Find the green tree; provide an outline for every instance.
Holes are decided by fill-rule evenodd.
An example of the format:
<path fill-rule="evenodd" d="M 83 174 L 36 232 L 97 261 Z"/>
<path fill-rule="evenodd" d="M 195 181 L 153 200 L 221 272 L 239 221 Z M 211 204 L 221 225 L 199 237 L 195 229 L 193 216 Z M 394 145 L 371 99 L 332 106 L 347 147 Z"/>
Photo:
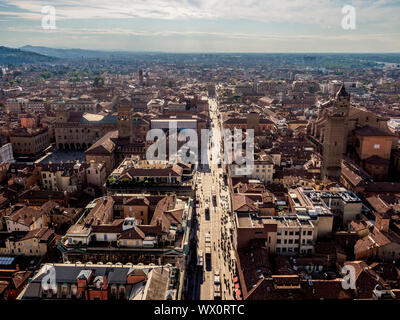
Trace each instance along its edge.
<path fill-rule="evenodd" d="M 96 87 L 103 87 L 104 85 L 104 79 L 102 77 L 96 76 L 93 82 L 93 86 Z"/>

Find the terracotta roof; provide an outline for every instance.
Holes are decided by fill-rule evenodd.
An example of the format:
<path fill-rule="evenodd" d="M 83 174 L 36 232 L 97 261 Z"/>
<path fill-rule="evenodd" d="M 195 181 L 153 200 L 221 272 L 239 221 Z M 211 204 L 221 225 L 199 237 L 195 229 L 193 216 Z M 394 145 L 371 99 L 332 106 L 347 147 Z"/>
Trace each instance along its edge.
<path fill-rule="evenodd" d="M 171 224 L 180 224 L 182 223 L 183 209 L 178 209 L 180 210 L 176 210 L 168 211 L 164 213 L 170 221 Z"/>
<path fill-rule="evenodd" d="M 370 228 L 373 225 L 370 222 L 361 220 L 363 221 L 351 221 L 350 224 L 351 229 L 357 232 L 363 230 Z"/>
<path fill-rule="evenodd" d="M 148 168 L 143 169 L 139 168 L 132 168 L 126 171 L 131 177 L 169 177 L 170 175 L 173 177 L 177 177 L 182 176 L 183 169 L 179 166 L 172 166 L 174 167 L 166 168 L 154 168 L 146 169 Z"/>
<path fill-rule="evenodd" d="M 269 256 L 267 248 L 259 247 L 248 247 L 244 248 L 238 249 L 236 253 L 238 261 L 238 265 L 240 265 L 239 275 L 242 279 L 241 284 L 246 287 L 242 289 L 245 291 L 249 291 L 260 281 L 261 277 L 268 277 L 272 275 Z"/>
<path fill-rule="evenodd" d="M 120 234 L 119 239 L 144 239 L 145 237 L 145 235 L 143 231 L 139 228 L 135 227 L 124 231 Z"/>
<path fill-rule="evenodd" d="M 168 232 L 168 231 L 170 227 L 170 221 L 166 215 L 164 213 L 169 210 L 174 209 L 176 200 L 176 196 L 166 196 L 160 201 L 159 202 L 156 207 L 150 224 L 152 225 L 156 225 L 160 224 L 161 225 L 164 232 Z"/>
<path fill-rule="evenodd" d="M 54 208 L 59 207 L 59 204 L 56 202 L 49 200 L 42 205 L 40 209 L 43 213 L 50 213 Z"/>
<path fill-rule="evenodd" d="M 10 215 L 8 218 L 9 219 L 15 222 L 22 224 L 26 226 L 30 226 L 35 221 L 41 217 L 41 212 L 37 210 L 27 207 L 23 207 Z"/>
<path fill-rule="evenodd" d="M 380 277 L 378 275 L 375 271 L 369 268 L 367 264 L 363 261 L 353 261 L 349 262 L 345 262 L 345 265 L 350 265 L 355 268 L 356 288 L 357 288 L 358 298 L 363 299 L 367 299 L 372 298 L 373 291 L 378 284 L 383 287 L 387 287 L 387 283 Z"/>
<path fill-rule="evenodd" d="M 379 262 L 375 262 L 371 264 L 370 264 L 369 268 L 374 271 L 387 281 L 398 281 L 400 278 L 400 270 L 392 263 Z"/>
<path fill-rule="evenodd" d="M 143 232 L 146 236 L 149 235 L 158 235 L 162 233 L 162 229 L 160 225 L 140 225 L 136 227 L 138 228 L 143 231 Z"/>
<path fill-rule="evenodd" d="M 342 284 L 342 279 L 324 280 L 312 280 L 311 282 L 306 280 L 298 280 L 298 288 L 290 289 L 276 289 L 276 278 L 263 278 L 249 293 L 246 300 L 289 300 L 330 299 L 334 300 L 343 299 L 353 299 L 352 291 L 343 289 Z"/>
<path fill-rule="evenodd" d="M 0 296 L 7 290 L 10 284 L 10 282 L 8 281 L 0 281 Z"/>
<path fill-rule="evenodd" d="M 122 219 L 115 219 L 112 224 L 104 224 L 92 226 L 92 233 L 118 233 L 122 232 L 122 228 L 124 220 Z"/>
<path fill-rule="evenodd" d="M 112 140 L 112 138 L 117 138 L 118 136 L 118 130 L 114 130 L 116 131 L 112 131 L 108 132 L 101 138 L 89 148 L 85 151 L 85 154 L 112 154 L 115 148 L 115 144 Z"/>
<path fill-rule="evenodd" d="M 44 227 L 39 229 L 29 231 L 24 237 L 19 240 L 22 241 L 28 240 L 34 238 L 38 239 L 40 241 L 48 241 L 54 234 L 54 230 L 50 229 L 48 227 Z"/>
<path fill-rule="evenodd" d="M 138 197 L 134 197 L 136 196 L 130 198 L 126 201 L 125 205 L 140 206 L 148 206 L 150 205 L 150 201 L 146 198 Z"/>
<path fill-rule="evenodd" d="M 254 212 L 258 211 L 258 207 L 254 204 L 256 202 L 250 198 L 250 197 L 246 195 L 242 195 L 234 194 L 233 197 L 233 211 L 240 212 L 247 212 L 251 211 Z"/>
<path fill-rule="evenodd" d="M 368 251 L 385 246 L 391 243 L 392 241 L 387 235 L 380 231 L 375 228 L 374 229 L 369 235 L 362 238 L 357 241 L 354 247 L 354 251 L 357 257 L 357 254 L 362 254 Z"/>
<path fill-rule="evenodd" d="M 341 167 L 342 169 L 341 174 L 354 186 L 364 185 L 365 183 L 365 178 L 372 178 L 368 176 L 367 175 L 366 173 L 364 176 L 363 172 L 360 172 L 361 168 L 355 166 L 350 164 L 346 161 L 342 161 Z"/>
<path fill-rule="evenodd" d="M 378 196 L 375 195 L 373 196 L 366 198 L 367 203 L 373 208 L 373 210 L 379 213 L 385 213 L 391 208 Z"/>
<path fill-rule="evenodd" d="M 84 220 L 85 224 L 88 224 L 93 226 L 95 225 L 99 225 L 104 224 L 108 222 L 107 219 L 106 213 L 113 209 L 114 203 L 114 201 L 112 197 L 108 196 L 107 197 L 103 197 L 98 199 L 95 206 L 91 210 Z"/>

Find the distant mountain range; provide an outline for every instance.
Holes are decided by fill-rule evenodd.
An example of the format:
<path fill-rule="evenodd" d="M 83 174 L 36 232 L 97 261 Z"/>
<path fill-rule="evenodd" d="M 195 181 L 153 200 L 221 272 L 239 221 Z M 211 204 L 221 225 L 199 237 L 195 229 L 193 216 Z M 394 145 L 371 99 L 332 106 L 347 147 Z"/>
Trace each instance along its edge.
<path fill-rule="evenodd" d="M 62 49 L 52 48 L 40 46 L 33 46 L 27 45 L 20 48 L 22 50 L 59 58 L 62 59 L 72 59 L 76 60 L 91 59 L 105 59 L 128 58 L 138 54 L 139 53 L 134 52 L 120 51 L 106 51 L 98 50 L 76 49 Z"/>
<path fill-rule="evenodd" d="M 17 49 L 0 46 L 0 64 L 15 64 L 28 63 L 55 62 L 65 60 L 72 60 L 76 61 L 97 59 L 111 61 L 121 63 L 131 63 L 134 61 L 140 63 L 144 61 L 166 59 L 170 63 L 182 63 L 211 64 L 216 62 L 221 63 L 225 62 L 229 64 L 242 62 L 251 63 L 263 63 L 272 64 L 277 66 L 298 65 L 317 66 L 321 68 L 333 68 L 337 67 L 346 68 L 355 68 L 374 67 L 381 63 L 391 63 L 400 64 L 400 54 L 379 54 L 313 53 L 315 54 L 305 53 L 176 53 L 125 51 L 113 51 L 78 49 L 64 49 L 27 45 Z"/>
<path fill-rule="evenodd" d="M 52 62 L 58 60 L 58 59 L 54 57 L 41 54 L 24 50 L 0 46 L 0 64 L 16 64 L 29 63 Z"/>

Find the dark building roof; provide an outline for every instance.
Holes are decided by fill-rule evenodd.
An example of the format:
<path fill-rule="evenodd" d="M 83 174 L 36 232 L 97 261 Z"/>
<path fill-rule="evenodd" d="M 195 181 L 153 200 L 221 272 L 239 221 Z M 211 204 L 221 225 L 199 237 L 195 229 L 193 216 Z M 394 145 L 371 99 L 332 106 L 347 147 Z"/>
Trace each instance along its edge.
<path fill-rule="evenodd" d="M 336 95 L 336 97 L 348 97 L 350 96 L 348 92 L 346 90 L 344 85 L 343 83 Z"/>
<path fill-rule="evenodd" d="M 230 118 L 225 121 L 224 124 L 247 124 L 247 119 L 245 118 Z M 268 119 L 262 118 L 263 119 L 259 119 L 259 124 L 275 124 L 272 121 Z"/>
<path fill-rule="evenodd" d="M 390 161 L 386 159 L 380 157 L 376 155 L 375 155 L 363 160 L 367 163 L 377 165 L 389 165 L 390 163 Z"/>
<path fill-rule="evenodd" d="M 393 136 L 393 135 L 378 128 L 372 127 L 367 125 L 355 130 L 354 132 L 359 135 L 364 136 Z"/>
<path fill-rule="evenodd" d="M 371 183 L 367 183 L 365 190 L 365 192 L 376 193 L 400 193 L 400 183 L 396 182 L 375 182 Z"/>

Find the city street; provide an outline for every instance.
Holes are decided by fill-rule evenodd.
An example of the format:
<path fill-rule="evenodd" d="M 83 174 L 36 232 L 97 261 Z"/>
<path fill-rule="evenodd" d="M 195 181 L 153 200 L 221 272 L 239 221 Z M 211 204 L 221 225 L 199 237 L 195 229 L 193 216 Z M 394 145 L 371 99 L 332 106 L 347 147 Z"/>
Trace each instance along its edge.
<path fill-rule="evenodd" d="M 217 144 L 217 149 L 212 150 L 211 143 L 208 152 L 210 164 L 210 170 L 199 170 L 196 175 L 196 197 L 198 201 L 197 214 L 197 233 L 197 254 L 202 253 L 204 262 L 202 266 L 194 267 L 195 273 L 189 276 L 190 299 L 195 300 L 199 299 L 206 300 L 219 299 L 226 300 L 230 300 L 234 299 L 234 290 L 233 277 L 236 267 L 234 263 L 234 250 L 232 236 L 234 224 L 230 216 L 230 195 L 227 187 L 224 183 L 224 164 L 218 165 L 216 158 L 218 155 L 223 162 L 223 153 Z M 214 142 L 219 141 L 222 146 L 221 135 L 221 125 L 218 115 L 217 105 L 215 100 L 210 100 L 210 117 L 213 127 L 213 135 L 210 140 Z M 206 238 L 209 233 L 211 240 L 211 262 L 207 268 L 207 260 L 205 256 L 206 250 Z M 214 290 L 219 287 L 215 285 L 215 279 L 218 283 L 218 275 L 220 282 L 220 294 Z M 216 198 L 214 203 L 212 194 L 215 189 Z M 205 212 L 207 207 L 209 207 L 209 216 Z"/>

